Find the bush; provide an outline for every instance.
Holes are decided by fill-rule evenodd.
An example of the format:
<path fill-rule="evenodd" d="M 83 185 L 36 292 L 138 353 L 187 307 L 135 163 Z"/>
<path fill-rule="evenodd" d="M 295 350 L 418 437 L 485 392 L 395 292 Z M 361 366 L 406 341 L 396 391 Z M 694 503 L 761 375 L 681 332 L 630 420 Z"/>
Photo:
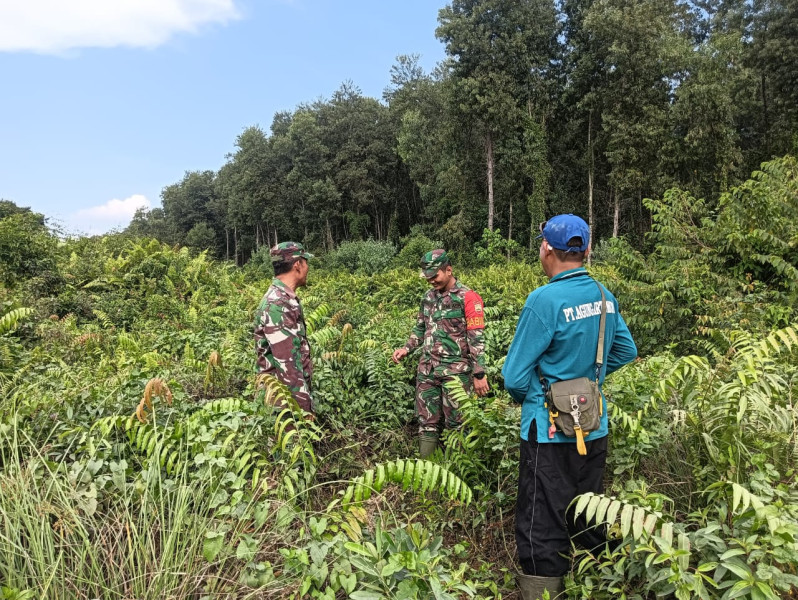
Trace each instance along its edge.
<path fill-rule="evenodd" d="M 42 223 L 41 216 L 34 213 L 19 213 L 0 219 L 0 282 L 10 285 L 19 280 L 29 278 L 54 267 L 57 240 Z"/>
<path fill-rule="evenodd" d="M 372 274 L 383 271 L 390 267 L 396 251 L 395 246 L 389 242 L 370 240 L 364 241 L 343 242 L 336 250 L 325 256 L 324 265 L 334 269 L 344 269 L 353 273 L 357 272 L 367 274 Z"/>
<path fill-rule="evenodd" d="M 204 250 L 214 249 L 216 242 L 216 235 L 213 229 L 205 222 L 197 223 L 186 235 L 186 245 L 201 251 Z"/>
<path fill-rule="evenodd" d="M 402 248 L 394 260 L 394 265 L 398 267 L 418 268 L 420 259 L 426 252 L 443 247 L 443 242 L 439 241 L 433 240 L 423 233 L 420 226 L 413 226 L 408 236 L 401 238 Z"/>

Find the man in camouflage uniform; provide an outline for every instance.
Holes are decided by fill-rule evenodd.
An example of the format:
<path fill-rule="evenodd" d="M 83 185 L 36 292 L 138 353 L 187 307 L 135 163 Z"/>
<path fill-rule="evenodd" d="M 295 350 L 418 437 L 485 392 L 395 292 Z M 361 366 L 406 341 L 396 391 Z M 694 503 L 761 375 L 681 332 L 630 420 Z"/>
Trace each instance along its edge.
<path fill-rule="evenodd" d="M 467 392 L 473 390 L 482 397 L 489 388 L 485 375 L 483 330 L 484 326 L 483 302 L 479 295 L 462 284 L 454 277 L 447 253 L 442 248 L 425 253 L 421 261 L 421 274 L 433 288 L 423 298 L 415 326 L 405 346 L 394 351 L 391 359 L 397 363 L 418 346 L 423 347 L 418 369 L 415 402 L 419 425 L 419 445 L 421 458 L 429 456 L 437 447 L 441 427 L 456 428 L 462 423 L 457 403 L 448 392 L 444 385 L 447 381 L 458 381 Z"/>
<path fill-rule="evenodd" d="M 314 256 L 306 251 L 302 245 L 294 242 L 283 242 L 270 249 L 270 254 L 275 276 L 270 286 L 258 307 L 254 332 L 256 351 L 256 372 L 272 374 L 289 388 L 300 407 L 307 412 L 313 414 L 315 409 L 311 394 L 312 365 L 302 308 L 295 292 L 297 288 L 306 285 L 309 267 L 308 260 Z"/>

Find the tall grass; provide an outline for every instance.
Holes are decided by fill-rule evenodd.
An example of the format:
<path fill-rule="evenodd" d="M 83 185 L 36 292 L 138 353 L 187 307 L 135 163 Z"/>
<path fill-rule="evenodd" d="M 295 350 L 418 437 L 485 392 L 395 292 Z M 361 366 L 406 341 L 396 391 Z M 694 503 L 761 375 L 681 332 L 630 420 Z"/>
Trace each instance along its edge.
<path fill-rule="evenodd" d="M 210 594 L 214 597 L 245 597 L 249 589 L 238 582 L 244 563 L 224 554 L 210 562 L 202 555 L 207 533 L 220 527 L 210 503 L 215 491 L 215 483 L 188 477 L 187 469 L 168 480 L 157 467 L 143 472 L 139 478 L 108 494 L 96 491 L 86 471 L 68 471 L 63 465 L 49 462 L 23 431 L 12 423 L 0 431 L 0 585 L 3 589 L 0 597 L 62 599 L 199 598 Z M 240 519 L 230 529 L 244 527 Z"/>

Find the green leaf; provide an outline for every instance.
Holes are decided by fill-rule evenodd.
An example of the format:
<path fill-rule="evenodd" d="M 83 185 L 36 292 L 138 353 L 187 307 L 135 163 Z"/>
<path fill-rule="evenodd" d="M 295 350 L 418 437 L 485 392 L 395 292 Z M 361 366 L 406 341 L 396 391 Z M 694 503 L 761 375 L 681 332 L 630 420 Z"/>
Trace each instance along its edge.
<path fill-rule="evenodd" d="M 362 557 L 357 555 L 352 555 L 349 559 L 352 565 L 359 570 L 379 578 L 379 572 L 375 568 L 371 562 L 366 560 Z"/>
<path fill-rule="evenodd" d="M 597 508 L 595 517 L 596 523 L 603 523 L 607 512 L 607 510 L 612 501 L 613 500 L 609 497 L 605 497 L 607 496 L 601 498 Z"/>
<path fill-rule="evenodd" d="M 632 519 L 634 512 L 635 507 L 629 504 L 625 504 L 622 511 L 620 520 L 621 524 L 621 532 L 623 537 L 628 537 L 631 527 Z"/>
<path fill-rule="evenodd" d="M 389 561 L 383 568 L 380 574 L 383 578 L 392 576 L 394 574 L 401 571 L 404 567 L 397 562 L 393 561 Z"/>
<path fill-rule="evenodd" d="M 747 580 L 752 577 L 752 573 L 749 567 L 740 561 L 738 560 L 734 560 L 727 562 L 723 562 L 722 565 L 741 579 Z"/>
<path fill-rule="evenodd" d="M 638 540 L 641 538 L 644 526 L 644 522 L 646 517 L 646 511 L 641 507 L 636 507 L 632 519 L 632 531 L 634 540 Z"/>
<path fill-rule="evenodd" d="M 602 500 L 602 497 L 598 495 L 595 495 L 591 497 L 586 510 L 585 516 L 588 523 L 593 522 L 593 518 L 599 505 Z"/>
<path fill-rule="evenodd" d="M 344 545 L 347 550 L 357 553 L 370 558 L 374 558 L 370 552 L 362 545 L 355 542 L 346 542 Z"/>
<path fill-rule="evenodd" d="M 729 550 L 728 550 L 722 554 L 719 558 L 720 561 L 724 561 L 735 556 L 738 556 L 746 553 L 746 551 L 740 548 L 734 548 Z"/>
<path fill-rule="evenodd" d="M 584 510 L 593 495 L 592 493 L 587 493 L 579 496 L 575 509 L 575 516 L 579 516 Z"/>
<path fill-rule="evenodd" d="M 779 596 L 777 595 L 769 585 L 761 581 L 759 581 L 755 584 L 755 588 L 751 591 L 753 592 L 757 591 L 761 592 L 761 597 L 768 600 L 779 600 Z"/>
<path fill-rule="evenodd" d="M 357 576 L 353 573 L 348 575 L 339 574 L 338 580 L 344 590 L 347 594 L 351 594 L 355 589 L 357 582 Z"/>
<path fill-rule="evenodd" d="M 607 510 L 605 521 L 611 526 L 615 521 L 622 504 L 619 500 L 613 499 Z"/>
<path fill-rule="evenodd" d="M 236 550 L 236 557 L 246 561 L 251 561 L 257 552 L 259 547 L 258 541 L 253 537 L 245 534 L 240 541 Z"/>
<path fill-rule="evenodd" d="M 740 486 L 737 483 L 732 484 L 733 496 L 732 510 L 735 511 L 740 503 L 744 489 Z"/>
<path fill-rule="evenodd" d="M 225 535 L 223 532 L 205 532 L 205 540 L 203 544 L 203 555 L 208 562 L 213 562 L 223 547 Z"/>
<path fill-rule="evenodd" d="M 382 600 L 383 595 L 377 592 L 369 591 L 362 591 L 351 592 L 349 596 L 352 600 Z"/>

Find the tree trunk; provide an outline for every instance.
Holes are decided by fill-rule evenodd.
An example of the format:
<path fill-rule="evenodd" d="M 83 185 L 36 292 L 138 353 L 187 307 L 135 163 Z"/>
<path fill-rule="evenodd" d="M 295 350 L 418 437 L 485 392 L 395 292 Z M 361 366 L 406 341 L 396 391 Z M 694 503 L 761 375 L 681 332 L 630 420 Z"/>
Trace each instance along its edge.
<path fill-rule="evenodd" d="M 614 203 L 613 226 L 613 238 L 618 237 L 619 233 L 620 202 L 617 187 L 614 191 Z"/>
<path fill-rule="evenodd" d="M 489 131 L 486 136 L 487 173 L 488 195 L 488 229 L 493 232 L 494 206 L 493 173 L 494 168 L 493 145 L 492 137 Z"/>
<path fill-rule="evenodd" d="M 766 76 L 763 72 L 761 76 L 761 88 L 763 109 L 764 131 L 764 144 L 766 156 L 770 159 L 771 157 L 770 146 L 769 123 L 768 105 L 766 91 Z"/>
<path fill-rule="evenodd" d="M 229 261 L 229 253 L 230 247 L 229 234 L 229 230 L 226 226 L 225 230 L 226 248 L 226 260 Z"/>
<path fill-rule="evenodd" d="M 237 227 L 236 225 L 233 232 L 234 234 L 234 242 L 235 262 L 236 266 L 239 266 L 238 258 L 239 254 L 238 246 Z"/>
<path fill-rule="evenodd" d="M 509 210 L 509 217 L 508 234 L 507 238 L 509 243 L 512 239 L 513 214 L 513 203 L 510 199 Z M 510 261 L 510 246 L 508 242 L 507 253 L 507 260 Z"/>
<path fill-rule="evenodd" d="M 333 238 L 329 218 L 329 216 L 326 220 L 327 244 L 326 242 L 327 252 L 332 251 L 334 243 L 333 242 Z"/>
<path fill-rule="evenodd" d="M 592 246 L 594 242 L 594 203 L 593 194 L 594 160 L 592 140 L 592 110 L 589 115 L 588 132 L 588 212 L 589 234 Z M 588 265 L 590 265 L 590 254 L 588 254 Z"/>

